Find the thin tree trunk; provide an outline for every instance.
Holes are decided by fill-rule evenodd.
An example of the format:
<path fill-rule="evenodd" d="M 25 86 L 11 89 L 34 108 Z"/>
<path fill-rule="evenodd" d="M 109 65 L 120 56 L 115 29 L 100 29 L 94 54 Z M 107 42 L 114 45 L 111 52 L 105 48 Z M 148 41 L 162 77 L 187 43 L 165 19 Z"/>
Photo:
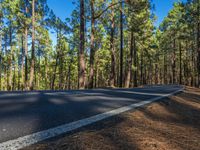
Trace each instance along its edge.
<path fill-rule="evenodd" d="M 34 79 L 35 63 L 35 0 L 32 0 L 32 46 L 31 61 L 30 75 L 30 79 L 29 88 L 31 90 L 33 90 L 34 86 L 33 84 L 35 83 L 33 83 Z"/>
<path fill-rule="evenodd" d="M 62 57 L 59 57 L 59 89 L 63 89 L 63 82 L 64 84 L 63 80 L 64 76 L 63 78 L 63 56 L 62 58 L 63 54 L 63 52 L 61 49 L 60 56 Z"/>
<path fill-rule="evenodd" d="M 24 42 L 25 58 L 25 81 L 22 82 L 25 82 L 25 90 L 28 90 L 28 31 L 27 27 L 25 27 L 25 31 L 24 38 L 25 41 Z"/>
<path fill-rule="evenodd" d="M 135 38 L 133 39 L 134 43 L 134 55 L 133 53 L 134 59 L 134 66 L 133 77 L 134 87 L 137 87 L 138 86 L 137 81 L 137 53 L 136 46 L 136 42 Z"/>
<path fill-rule="evenodd" d="M 71 66 L 73 62 L 73 58 L 71 58 L 70 63 L 68 67 L 68 90 L 71 90 Z"/>
<path fill-rule="evenodd" d="M 121 1 L 120 16 L 120 84 L 119 82 L 120 85 L 118 86 L 123 87 L 123 4 Z"/>
<path fill-rule="evenodd" d="M 181 41 L 179 44 L 179 57 L 180 61 L 179 72 L 179 84 L 182 84 L 182 54 Z M 185 71 L 184 70 L 184 72 L 185 72 Z"/>
<path fill-rule="evenodd" d="M 23 34 L 21 38 L 22 44 L 22 54 L 21 67 L 21 89 L 23 90 L 25 86 L 24 83 L 24 60 L 25 56 L 24 47 L 24 41 Z"/>
<path fill-rule="evenodd" d="M 51 85 L 51 89 L 54 90 L 55 89 L 54 85 L 55 87 L 56 74 L 57 70 L 58 62 L 60 55 L 60 48 L 59 35 L 59 31 L 57 31 L 57 44 L 56 49 L 57 53 L 55 65 L 53 72 L 53 75 Z"/>
<path fill-rule="evenodd" d="M 21 84 L 21 80 L 20 82 L 21 77 L 20 72 L 21 71 L 20 68 L 20 64 L 19 62 L 17 67 L 16 67 L 18 71 L 18 73 L 17 78 L 18 76 L 17 81 L 17 90 L 23 89 L 20 87 L 22 87 Z M 19 60 L 19 55 L 18 58 Z"/>
<path fill-rule="evenodd" d="M 0 53 L 0 90 L 2 90 L 2 57 Z"/>
<path fill-rule="evenodd" d="M 125 87 L 128 88 L 130 87 L 131 76 L 132 66 L 133 60 L 133 56 L 134 42 L 133 31 L 131 31 L 131 35 L 130 48 L 130 54 L 128 60 L 128 69 L 125 83 Z"/>
<path fill-rule="evenodd" d="M 167 80 L 166 79 L 167 75 L 167 71 L 166 58 L 165 53 L 164 56 L 164 60 L 163 58 L 164 63 L 163 61 L 163 68 L 164 66 L 163 71 L 163 83 L 166 84 L 167 84 Z"/>
<path fill-rule="evenodd" d="M 85 65 L 84 50 L 85 52 L 84 48 L 85 50 L 85 11 L 84 0 L 80 0 L 80 42 L 79 57 L 79 89 L 84 89 L 85 87 L 86 72 Z"/>
<path fill-rule="evenodd" d="M 14 63 L 14 73 L 12 79 L 12 90 L 15 90 L 16 89 L 15 84 L 16 86 L 15 82 L 16 84 L 16 65 Z M 15 62 L 14 58 L 13 61 Z"/>
<path fill-rule="evenodd" d="M 38 68 L 37 66 L 38 70 L 36 74 L 37 74 L 38 78 L 36 81 L 37 81 L 37 89 L 40 89 L 40 81 L 41 77 L 40 79 L 41 75 L 40 77 L 41 70 L 40 66 L 41 67 L 40 61 L 41 63 L 41 58 L 40 54 L 41 56 L 40 51 L 40 47 L 38 43 L 39 54 L 38 63 Z"/>
<path fill-rule="evenodd" d="M 99 74 L 98 61 L 96 63 L 96 68 L 95 81 L 95 88 L 98 88 L 99 86 Z"/>
<path fill-rule="evenodd" d="M 198 0 L 197 7 L 198 5 L 197 11 L 197 15 L 198 13 L 197 18 L 198 18 L 197 21 L 197 46 L 198 58 L 197 62 L 198 66 L 197 64 L 198 68 L 197 66 L 198 76 L 198 87 L 200 87 L 200 20 L 199 22 L 200 17 L 199 19 L 200 13 L 200 0 Z"/>
<path fill-rule="evenodd" d="M 195 57 L 194 59 L 195 53 L 194 55 L 195 51 L 195 48 L 194 50 L 195 45 L 194 47 L 195 43 L 193 40 L 192 45 L 192 61 L 191 65 L 192 69 L 192 73 L 191 86 L 194 86 L 195 80 L 194 82 L 195 78 L 195 67 L 196 69 L 195 64 Z"/>
<path fill-rule="evenodd" d="M 174 39 L 173 46 L 173 55 L 172 60 L 173 58 L 172 67 L 172 83 L 175 84 L 176 82 L 176 74 L 175 76 L 176 69 L 175 71 L 176 67 L 176 52 L 175 54 L 176 50 L 176 39 Z"/>
<path fill-rule="evenodd" d="M 48 89 L 48 70 L 49 72 L 48 67 L 47 60 L 47 56 L 45 56 L 45 68 L 44 66 L 45 74 L 45 89 Z"/>
<path fill-rule="evenodd" d="M 9 72 L 8 71 L 9 67 L 8 69 L 9 65 L 6 65 L 5 64 L 5 68 L 6 80 L 5 78 L 6 86 L 6 90 L 10 89 L 9 88 Z M 7 38 L 8 38 L 6 33 L 5 38 L 5 55 L 9 55 L 8 51 Z M 9 62 L 7 63 L 9 64 Z M 8 61 L 9 61 L 9 60 L 8 59 Z"/>
<path fill-rule="evenodd" d="M 143 85 L 143 50 L 141 50 L 141 54 L 140 63 L 140 85 Z"/>
<path fill-rule="evenodd" d="M 157 86 L 158 82 L 158 64 L 155 64 L 155 83 Z"/>
<path fill-rule="evenodd" d="M 12 89 L 12 71 L 13 67 L 12 69 L 13 65 L 12 67 L 13 52 L 12 39 L 12 28 L 10 23 L 10 29 L 9 34 L 10 38 L 9 36 L 10 40 L 10 48 L 9 63 L 9 77 L 8 82 L 9 80 L 8 89 L 10 92 Z"/>
<path fill-rule="evenodd" d="M 114 12 L 114 8 L 112 6 L 111 10 L 112 8 L 111 21 L 111 32 L 110 43 L 111 59 L 111 67 L 110 82 L 110 86 L 113 87 L 115 86 L 116 72 L 116 68 L 115 70 L 116 65 L 116 61 L 115 50 L 114 40 L 115 26 L 115 20 L 114 16 L 115 16 Z"/>
<path fill-rule="evenodd" d="M 53 77 L 51 87 L 52 90 L 55 90 L 55 86 L 54 88 L 55 85 L 55 82 L 57 69 L 59 56 L 60 55 L 59 52 L 59 50 L 57 53 L 55 66 L 53 72 Z"/>
<path fill-rule="evenodd" d="M 94 61 L 95 53 L 94 44 L 95 24 L 95 20 L 94 16 L 95 18 L 94 14 L 95 16 L 94 12 L 95 14 L 94 9 L 94 0 L 90 0 L 91 14 L 91 36 L 90 43 L 91 41 L 90 46 L 90 68 L 89 81 L 88 88 L 93 88 L 94 84 L 93 86 L 94 76 Z"/>
<path fill-rule="evenodd" d="M 28 90 L 29 85 L 28 84 L 28 29 L 27 24 L 25 24 L 24 35 L 24 43 L 23 47 L 24 45 L 25 60 L 25 80 L 23 80 L 21 81 L 25 84 L 24 85 L 25 90 Z M 28 16 L 28 0 L 26 0 L 25 3 L 26 3 L 25 5 L 26 19 Z"/>

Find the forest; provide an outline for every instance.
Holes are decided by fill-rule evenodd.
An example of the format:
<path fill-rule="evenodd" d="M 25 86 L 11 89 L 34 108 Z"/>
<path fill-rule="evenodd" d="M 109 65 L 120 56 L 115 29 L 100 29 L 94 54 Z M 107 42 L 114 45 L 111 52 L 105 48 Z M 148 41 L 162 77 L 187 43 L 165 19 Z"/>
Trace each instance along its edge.
<path fill-rule="evenodd" d="M 0 0 L 0 91 L 30 90 L 45 90 L 86 89 L 108 87 L 115 87 L 128 88 L 146 85 L 161 84 L 177 84 L 200 87 L 200 0 L 187 0 L 187 2 L 176 2 L 159 27 L 155 27 L 156 16 L 154 13 L 154 4 L 149 0 L 74 0 L 73 4 L 75 8 L 72 13 L 70 18 L 66 18 L 64 22 L 48 7 L 47 0 Z M 52 31 L 56 37 L 55 43 L 50 35 Z"/>

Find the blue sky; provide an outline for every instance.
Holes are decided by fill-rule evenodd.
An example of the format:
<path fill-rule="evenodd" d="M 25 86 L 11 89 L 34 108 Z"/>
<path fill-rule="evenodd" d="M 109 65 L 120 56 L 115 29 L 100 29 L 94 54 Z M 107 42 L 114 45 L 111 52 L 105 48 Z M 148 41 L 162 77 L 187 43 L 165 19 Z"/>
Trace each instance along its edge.
<path fill-rule="evenodd" d="M 65 20 L 65 18 L 70 18 L 71 14 L 71 12 L 72 12 L 74 8 L 74 4 L 72 4 L 73 0 L 47 0 L 48 5 L 52 10 L 53 8 L 54 13 L 63 20 Z"/>
<path fill-rule="evenodd" d="M 174 2 L 181 1 L 186 2 L 186 0 L 153 0 L 153 2 L 155 5 L 155 13 L 157 17 L 157 21 L 155 23 L 156 26 L 160 26 L 158 25 L 163 21 L 164 17 L 166 17 L 169 11 L 172 9 L 173 5 Z"/>
<path fill-rule="evenodd" d="M 63 20 L 68 17 L 69 19 L 71 14 L 71 13 L 74 8 L 74 5 L 72 4 L 73 0 L 47 0 L 49 6 L 55 13 L 55 14 Z M 161 23 L 164 18 L 172 7 L 174 2 L 176 2 L 179 0 L 153 0 L 153 2 L 155 5 L 155 13 L 158 18 L 157 22 L 154 24 L 157 26 Z M 182 0 L 185 1 L 187 0 Z"/>
<path fill-rule="evenodd" d="M 75 7 L 73 3 L 71 3 L 75 0 L 47 0 L 48 6 L 51 8 L 49 9 L 53 9 L 53 10 L 56 15 L 57 16 L 63 20 L 65 20 L 65 18 L 70 18 L 71 14 L 71 13 L 74 8 Z M 154 5 L 155 5 L 155 13 L 157 17 L 157 21 L 155 23 L 156 26 L 160 26 L 159 25 L 162 21 L 167 15 L 170 10 L 172 9 L 173 5 L 173 3 L 178 1 L 180 0 L 152 0 Z M 51 35 L 54 45 L 55 43 L 55 39 L 56 39 L 55 35 Z M 187 0 L 183 0 L 181 1 L 185 1 Z"/>

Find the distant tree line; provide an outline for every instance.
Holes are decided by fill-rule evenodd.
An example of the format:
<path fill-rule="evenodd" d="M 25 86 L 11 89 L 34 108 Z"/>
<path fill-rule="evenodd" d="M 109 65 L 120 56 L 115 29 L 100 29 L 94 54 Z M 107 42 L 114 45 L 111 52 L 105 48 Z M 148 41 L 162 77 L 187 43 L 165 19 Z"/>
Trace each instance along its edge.
<path fill-rule="evenodd" d="M 166 84 L 170 83 L 175 84 L 184 84 L 184 85 L 200 87 L 200 0 L 188 0 L 187 3 L 183 3 L 179 2 L 175 3 L 173 9 L 169 13 L 160 26 L 156 33 L 158 44 L 157 42 L 158 48 L 157 54 L 158 54 L 157 60 L 159 64 L 157 70 L 159 70 L 156 76 L 160 76 L 160 82 Z"/>
<path fill-rule="evenodd" d="M 74 0 L 74 4 L 75 8 L 71 14 L 71 18 L 67 18 L 63 22 L 48 6 L 46 0 L 0 0 L 0 90 L 36 90 L 53 89 L 79 89 L 105 87 L 123 87 L 127 88 L 140 86 L 148 84 L 183 84 L 193 86 L 200 86 L 200 35 L 199 0 L 189 0 L 185 3 L 177 2 L 162 23 L 159 28 L 154 27 L 154 22 L 157 18 L 153 13 L 153 4 L 148 0 Z M 56 35 L 56 41 L 52 41 L 51 34 Z"/>

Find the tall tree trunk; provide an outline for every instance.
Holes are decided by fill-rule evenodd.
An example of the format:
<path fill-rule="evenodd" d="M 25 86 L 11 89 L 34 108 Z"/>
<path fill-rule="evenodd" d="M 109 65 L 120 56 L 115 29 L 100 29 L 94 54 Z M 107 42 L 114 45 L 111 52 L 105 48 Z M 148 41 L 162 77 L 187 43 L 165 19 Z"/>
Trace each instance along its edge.
<path fill-rule="evenodd" d="M 140 85 L 143 85 L 143 50 L 141 50 L 141 54 L 140 63 Z"/>
<path fill-rule="evenodd" d="M 51 86 L 51 90 L 55 90 L 55 82 L 57 69 L 59 56 L 60 55 L 59 52 L 59 50 L 57 53 L 55 66 L 53 72 L 53 76 Z"/>
<path fill-rule="evenodd" d="M 126 79 L 125 83 L 125 87 L 128 88 L 130 87 L 131 75 L 133 60 L 133 56 L 134 42 L 133 31 L 131 31 L 131 35 L 130 48 L 130 54 L 128 60 L 128 67 Z"/>
<path fill-rule="evenodd" d="M 197 61 L 198 65 L 197 72 L 198 70 L 198 87 L 200 87 L 200 20 L 199 22 L 200 18 L 200 0 L 198 0 L 197 7 L 198 5 L 197 11 L 197 15 L 198 13 L 197 18 L 197 45 L 198 59 Z"/>
<path fill-rule="evenodd" d="M 84 89 L 85 87 L 86 72 L 85 65 L 84 51 L 85 49 L 85 11 L 84 0 L 80 0 L 80 42 L 79 57 L 79 89 Z"/>
<path fill-rule="evenodd" d="M 15 84 L 16 86 L 16 64 L 14 64 L 14 73 L 12 79 L 12 90 L 15 90 L 16 89 Z M 14 58 L 13 61 L 15 62 Z"/>
<path fill-rule="evenodd" d="M 136 87 L 138 86 L 137 81 L 137 54 L 136 45 L 136 41 L 134 37 L 133 41 L 134 45 L 134 53 L 133 51 L 134 55 L 133 53 L 134 61 L 134 67 L 133 76 L 133 80 L 134 84 L 133 82 L 135 88 Z"/>
<path fill-rule="evenodd" d="M 8 90 L 11 91 L 12 89 L 12 72 L 13 66 L 12 62 L 13 60 L 13 53 L 12 38 L 12 28 L 10 23 L 10 29 L 9 34 L 10 38 L 9 36 L 10 40 L 10 49 L 9 64 L 9 80 L 8 78 L 9 83 L 8 86 Z"/>
<path fill-rule="evenodd" d="M 166 58 L 166 57 L 164 53 L 163 66 L 163 84 L 167 84 L 167 80 L 166 79 L 167 75 L 167 71 Z"/>
<path fill-rule="evenodd" d="M 118 86 L 123 87 L 123 2 L 121 2 L 120 15 L 120 84 L 119 82 L 120 85 Z"/>
<path fill-rule="evenodd" d="M 32 46 L 31 61 L 30 75 L 30 79 L 29 88 L 31 90 L 33 90 L 34 86 L 33 87 L 34 82 L 33 84 L 34 78 L 35 60 L 35 0 L 32 0 Z"/>
<path fill-rule="evenodd" d="M 194 58 L 194 52 L 195 54 L 194 46 L 194 44 L 195 46 L 194 41 L 192 41 L 192 47 L 191 45 L 192 54 L 191 58 L 192 56 L 191 61 L 191 71 L 192 69 L 191 76 L 191 81 L 190 85 L 193 86 L 194 86 L 195 72 L 195 65 L 194 61 L 195 63 Z"/>
<path fill-rule="evenodd" d="M 23 90 L 25 86 L 24 83 L 24 60 L 25 56 L 24 47 L 24 37 L 23 34 L 21 38 L 22 46 L 22 54 L 21 67 L 21 89 Z"/>
<path fill-rule="evenodd" d="M 24 48 L 25 60 L 25 79 L 21 81 L 25 84 L 24 85 L 25 90 L 28 90 L 29 85 L 28 87 L 28 27 L 26 26 L 28 26 L 25 22 L 24 37 L 24 46 L 23 44 Z M 26 20 L 28 17 L 28 0 L 26 0 L 25 3 L 25 14 L 26 12 L 25 16 L 26 14 Z"/>
<path fill-rule="evenodd" d="M 61 49 L 60 56 L 62 57 L 59 57 L 59 89 L 63 89 L 63 82 L 64 84 L 63 80 L 64 82 L 63 77 L 64 79 L 63 74 L 63 56 L 62 58 L 63 54 L 63 52 Z"/>
<path fill-rule="evenodd" d="M 21 80 L 20 82 L 21 76 L 20 72 L 21 74 L 20 70 L 21 72 L 20 67 L 21 67 L 19 62 L 17 67 L 16 65 L 16 67 L 18 72 L 17 79 L 17 90 L 21 90 L 22 88 L 21 89 L 22 85 L 21 87 Z M 19 56 L 18 54 L 18 58 L 19 60 Z"/>
<path fill-rule="evenodd" d="M 38 49 L 39 53 L 38 63 L 38 67 L 35 68 L 38 68 L 37 73 L 36 72 L 38 79 L 36 81 L 37 83 L 37 89 L 40 89 L 40 81 L 41 77 L 40 79 L 41 75 L 40 77 L 41 69 L 41 63 L 40 65 L 41 59 L 40 46 L 38 43 L 38 47 L 39 51 Z M 36 79 L 36 77 L 34 78 Z"/>
<path fill-rule="evenodd" d="M 24 44 L 25 58 L 25 81 L 22 82 L 26 82 L 25 83 L 24 87 L 25 85 L 25 90 L 28 90 L 28 30 L 26 26 L 25 29 L 24 40 Z"/>
<path fill-rule="evenodd" d="M 94 16 L 95 18 L 94 14 L 95 16 L 94 12 L 95 14 L 94 9 L 94 0 L 90 0 L 91 14 L 91 36 L 90 43 L 91 41 L 90 46 L 90 68 L 89 81 L 88 88 L 93 88 L 94 84 L 93 85 L 94 79 L 94 60 L 95 54 L 94 43 L 95 37 L 94 39 L 95 34 L 94 36 L 95 32 L 95 20 Z"/>
<path fill-rule="evenodd" d="M 2 60 L 3 56 L 1 55 L 3 55 L 2 51 L 3 53 L 2 44 L 2 35 L 0 30 L 0 90 L 2 90 L 2 71 L 3 67 Z"/>
<path fill-rule="evenodd" d="M 158 64 L 155 64 L 155 83 L 157 86 L 158 82 Z"/>
<path fill-rule="evenodd" d="M 116 65 L 116 61 L 115 48 L 114 41 L 115 25 L 115 20 L 114 16 L 115 16 L 114 12 L 114 8 L 112 7 L 111 22 L 111 32 L 110 43 L 111 59 L 111 67 L 110 82 L 110 86 L 113 87 L 115 86 L 116 74 L 116 68 L 115 70 Z"/>
<path fill-rule="evenodd" d="M 73 58 L 71 58 L 70 63 L 68 67 L 68 90 L 71 90 L 71 67 L 73 62 Z"/>
<path fill-rule="evenodd" d="M 99 87 L 99 81 L 98 83 L 99 79 L 99 74 L 98 61 L 96 62 L 96 66 L 95 79 L 95 88 Z"/>
<path fill-rule="evenodd" d="M 9 70 L 8 72 L 9 66 L 7 65 L 5 65 L 5 69 L 6 79 L 5 78 L 6 82 L 5 80 L 6 84 L 6 90 L 10 89 L 9 88 L 8 85 L 9 87 Z M 5 50 L 5 55 L 9 55 L 8 50 L 7 40 L 8 38 L 6 33 L 5 38 L 5 48 L 4 46 Z M 9 60 L 8 59 L 8 61 L 9 61 Z M 8 63 L 9 65 L 9 62 Z"/>
<path fill-rule="evenodd" d="M 44 66 L 45 72 L 45 89 L 48 89 L 48 70 L 49 72 L 48 67 L 47 60 L 47 56 L 45 56 L 45 68 Z"/>
<path fill-rule="evenodd" d="M 55 90 L 55 89 L 54 85 L 55 86 L 56 75 L 58 63 L 60 55 L 60 48 L 59 35 L 59 31 L 57 31 L 57 43 L 56 50 L 57 52 L 55 65 L 53 69 L 53 75 L 51 85 L 51 90 Z"/>
<path fill-rule="evenodd" d="M 176 50 L 176 39 L 174 39 L 173 42 L 173 55 L 172 60 L 173 58 L 172 63 L 172 83 L 175 84 L 176 82 L 176 52 L 175 54 Z"/>
<path fill-rule="evenodd" d="M 179 58 L 180 61 L 179 64 L 180 62 L 179 66 L 180 64 L 179 69 L 179 84 L 182 84 L 182 53 L 181 42 L 179 42 Z M 184 70 L 184 72 L 185 72 L 185 71 Z"/>

